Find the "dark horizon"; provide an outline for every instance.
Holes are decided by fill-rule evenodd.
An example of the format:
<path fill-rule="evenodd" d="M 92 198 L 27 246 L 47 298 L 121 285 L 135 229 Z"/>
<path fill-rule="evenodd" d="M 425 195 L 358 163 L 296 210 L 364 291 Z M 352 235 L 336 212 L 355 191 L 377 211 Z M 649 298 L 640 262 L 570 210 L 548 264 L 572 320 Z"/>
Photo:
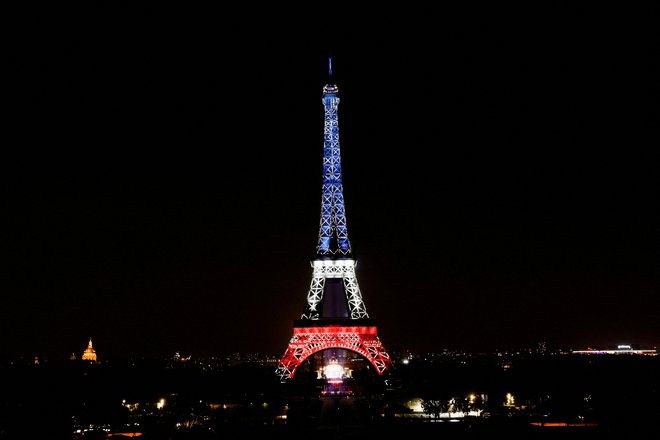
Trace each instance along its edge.
<path fill-rule="evenodd" d="M 340 91 L 340 135 L 349 236 L 358 262 L 357 275 L 369 314 L 377 320 L 380 338 L 388 349 L 489 351 L 546 343 L 551 347 L 609 346 L 626 343 L 647 347 L 660 345 L 658 165 L 658 64 L 652 11 L 570 8 L 514 10 L 505 7 L 470 10 L 457 7 L 395 16 L 385 12 L 370 21 L 337 22 L 332 32 L 315 20 L 288 26 L 270 18 L 217 23 L 219 12 L 111 7 L 82 20 L 62 9 L 37 11 L 19 21 L 10 43 L 3 195 L 4 206 L 2 290 L 5 303 L 0 312 L 1 358 L 40 356 L 55 359 L 81 354 L 91 336 L 101 358 L 170 356 L 176 351 L 198 357 L 243 352 L 282 353 L 305 303 L 318 231 L 323 133 L 321 90 L 327 79 L 327 55 L 333 55 L 333 74 Z"/>

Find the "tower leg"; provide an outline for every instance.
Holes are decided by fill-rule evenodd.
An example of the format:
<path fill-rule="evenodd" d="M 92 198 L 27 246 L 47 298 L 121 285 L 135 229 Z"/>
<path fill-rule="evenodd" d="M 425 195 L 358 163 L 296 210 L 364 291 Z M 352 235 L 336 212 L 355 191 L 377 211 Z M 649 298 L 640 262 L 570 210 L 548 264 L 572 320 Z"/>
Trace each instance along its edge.
<path fill-rule="evenodd" d="M 352 319 L 368 318 L 369 317 L 365 307 L 357 281 L 357 278 L 353 275 L 348 275 L 343 278 L 348 304 L 349 311 Z"/>
<path fill-rule="evenodd" d="M 322 274 L 315 274 L 313 276 L 308 293 L 305 311 L 302 315 L 301 319 L 306 319 L 315 320 L 319 318 L 320 312 L 318 307 L 322 300 L 325 283 L 325 276 Z"/>

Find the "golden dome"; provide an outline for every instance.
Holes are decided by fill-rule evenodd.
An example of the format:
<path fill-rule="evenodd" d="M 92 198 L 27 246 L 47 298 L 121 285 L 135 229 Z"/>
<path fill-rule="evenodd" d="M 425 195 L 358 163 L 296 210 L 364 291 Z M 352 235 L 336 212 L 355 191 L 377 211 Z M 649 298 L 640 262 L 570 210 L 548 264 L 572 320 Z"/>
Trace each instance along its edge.
<path fill-rule="evenodd" d="M 84 351 L 84 352 L 82 356 L 82 360 L 87 361 L 91 361 L 95 362 L 97 361 L 97 357 L 96 352 L 92 345 L 92 339 L 90 338 L 88 345 L 88 346 Z"/>

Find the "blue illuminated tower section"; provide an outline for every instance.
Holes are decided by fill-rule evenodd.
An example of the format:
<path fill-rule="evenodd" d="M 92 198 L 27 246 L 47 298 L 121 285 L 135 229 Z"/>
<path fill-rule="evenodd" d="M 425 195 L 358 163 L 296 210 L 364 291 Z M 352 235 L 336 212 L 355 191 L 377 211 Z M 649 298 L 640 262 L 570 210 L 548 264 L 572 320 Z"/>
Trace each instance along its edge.
<path fill-rule="evenodd" d="M 322 256 L 338 255 L 349 256 L 351 252 L 347 228 L 343 192 L 339 136 L 338 113 L 339 98 L 337 85 L 328 84 L 323 89 L 323 103 L 325 111 L 323 162 L 323 177 L 322 202 L 319 237 L 317 249 L 317 255 Z M 332 70 L 330 64 L 330 75 Z"/>

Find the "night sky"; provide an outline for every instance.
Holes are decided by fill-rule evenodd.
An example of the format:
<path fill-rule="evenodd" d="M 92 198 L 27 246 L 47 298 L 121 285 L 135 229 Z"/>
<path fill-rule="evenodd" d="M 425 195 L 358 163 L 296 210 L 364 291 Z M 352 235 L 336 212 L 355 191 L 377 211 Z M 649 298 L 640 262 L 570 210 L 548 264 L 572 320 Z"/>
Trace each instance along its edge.
<path fill-rule="evenodd" d="M 4 52 L 1 263 L 0 359 L 39 355 L 54 359 L 81 353 L 91 335 L 101 358 L 172 355 L 176 350 L 197 357 L 242 352 L 282 353 L 305 304 L 318 232 L 323 134 L 322 88 L 330 52 L 340 95 L 340 134 L 349 235 L 358 264 L 358 279 L 368 311 L 377 321 L 386 348 L 420 351 L 448 348 L 483 351 L 547 342 L 550 347 L 606 346 L 620 344 L 660 345 L 658 143 L 658 37 L 655 11 L 621 4 L 618 9 L 536 6 L 524 10 L 498 6 L 362 12 L 340 11 L 294 15 L 292 10 L 159 9 L 116 6 L 22 11 L 6 18 L 12 23 Z"/>

